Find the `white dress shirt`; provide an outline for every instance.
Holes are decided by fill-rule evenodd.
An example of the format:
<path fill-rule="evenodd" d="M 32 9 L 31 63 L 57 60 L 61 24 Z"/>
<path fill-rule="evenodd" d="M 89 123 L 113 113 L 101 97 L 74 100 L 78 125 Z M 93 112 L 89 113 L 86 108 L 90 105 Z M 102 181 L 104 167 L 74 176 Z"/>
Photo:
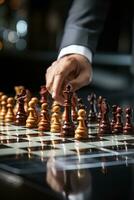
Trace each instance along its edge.
<path fill-rule="evenodd" d="M 90 61 L 88 62 L 92 63 L 92 52 L 87 47 L 79 45 L 69 45 L 69 46 L 62 48 L 58 56 L 58 59 L 66 55 L 71 54 L 76 54 L 74 53 L 79 54 L 84 56 Z"/>

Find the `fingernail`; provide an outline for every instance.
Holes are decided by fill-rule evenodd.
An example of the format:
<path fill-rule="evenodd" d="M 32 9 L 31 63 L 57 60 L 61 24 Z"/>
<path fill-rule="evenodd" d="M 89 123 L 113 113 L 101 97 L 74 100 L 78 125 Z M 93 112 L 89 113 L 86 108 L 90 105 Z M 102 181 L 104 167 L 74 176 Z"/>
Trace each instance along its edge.
<path fill-rule="evenodd" d="M 52 98 L 56 97 L 55 96 L 55 92 L 52 92 Z"/>

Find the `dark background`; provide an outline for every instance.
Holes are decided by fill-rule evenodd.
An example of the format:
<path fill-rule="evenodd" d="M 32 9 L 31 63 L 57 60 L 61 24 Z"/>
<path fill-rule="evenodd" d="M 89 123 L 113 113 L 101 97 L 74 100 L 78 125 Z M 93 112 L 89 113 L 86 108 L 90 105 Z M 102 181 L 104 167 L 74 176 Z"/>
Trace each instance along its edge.
<path fill-rule="evenodd" d="M 70 7 L 72 2 L 71 0 L 60 0 L 56 1 L 52 0 L 0 0 L 0 64 L 1 68 L 0 85 L 0 90 L 10 94 L 14 94 L 14 86 L 19 85 L 23 85 L 31 90 L 33 94 L 38 94 L 41 85 L 45 84 L 45 72 L 48 66 L 57 58 L 59 45 L 61 40 L 65 22 Z M 104 29 L 99 39 L 96 53 L 93 60 L 94 74 L 92 84 L 80 90 L 79 94 L 86 100 L 88 94 L 93 91 L 97 93 L 97 95 L 102 95 L 109 99 L 113 103 L 119 103 L 124 105 L 133 104 L 134 100 L 134 92 L 133 88 L 134 84 L 133 78 L 134 72 L 134 64 L 133 25 L 133 15 L 134 9 L 132 1 L 128 0 L 120 1 L 114 1 L 111 7 L 105 23 Z M 22 19 L 27 27 L 25 32 L 23 32 L 24 27 L 21 27 L 22 34 L 17 31 L 16 25 Z"/>

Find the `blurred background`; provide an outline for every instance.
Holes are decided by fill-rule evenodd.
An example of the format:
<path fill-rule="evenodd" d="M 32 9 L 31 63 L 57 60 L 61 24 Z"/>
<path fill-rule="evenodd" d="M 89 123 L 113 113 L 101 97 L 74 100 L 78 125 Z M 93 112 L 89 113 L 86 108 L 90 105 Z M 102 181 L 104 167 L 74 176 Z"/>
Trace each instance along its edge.
<path fill-rule="evenodd" d="M 15 85 L 24 85 L 34 93 L 38 93 L 41 85 L 45 84 L 45 72 L 48 66 L 57 58 L 59 45 L 61 40 L 65 22 L 72 2 L 71 0 L 57 0 L 59 1 L 49 0 L 0 0 L 0 64 L 1 68 L 0 85 L 0 90 L 10 94 L 14 92 L 13 89 Z M 105 23 L 104 29 L 99 39 L 97 50 L 93 60 L 94 75 L 92 84 L 84 88 L 79 91 L 82 97 L 86 99 L 88 94 L 93 91 L 98 95 L 102 95 L 109 99 L 111 103 L 130 104 L 134 105 L 134 16 L 133 18 L 134 8 L 132 0 L 113 0 L 113 3 L 111 7 Z"/>

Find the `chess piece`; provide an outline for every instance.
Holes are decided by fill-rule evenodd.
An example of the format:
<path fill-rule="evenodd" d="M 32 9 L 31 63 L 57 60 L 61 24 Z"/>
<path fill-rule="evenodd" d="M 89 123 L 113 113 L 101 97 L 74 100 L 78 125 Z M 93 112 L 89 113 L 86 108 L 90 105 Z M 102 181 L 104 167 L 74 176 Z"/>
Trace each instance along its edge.
<path fill-rule="evenodd" d="M 15 124 L 18 125 L 23 125 L 21 126 L 25 125 L 26 121 L 27 115 L 24 109 L 24 104 L 26 96 L 26 92 L 25 89 L 23 89 L 20 91 L 20 95 L 19 93 L 16 98 L 17 100 L 18 106 L 15 117 Z"/>
<path fill-rule="evenodd" d="M 116 110 L 116 122 L 113 128 L 113 132 L 114 134 L 118 134 L 123 132 L 123 125 L 121 117 L 122 119 L 122 111 L 121 107 L 118 106 Z"/>
<path fill-rule="evenodd" d="M 49 131 L 50 129 L 50 119 L 48 113 L 48 104 L 47 103 L 43 103 L 41 106 L 41 109 L 40 120 L 38 124 L 38 130 L 41 131 Z"/>
<path fill-rule="evenodd" d="M 112 134 L 114 132 L 114 128 L 116 121 L 116 115 L 117 105 L 113 105 L 112 108 L 112 119 L 111 124 Z"/>
<path fill-rule="evenodd" d="M 85 109 L 85 106 L 82 100 L 82 98 L 78 98 L 77 100 L 78 110 L 81 109 Z"/>
<path fill-rule="evenodd" d="M 15 119 L 14 112 L 13 108 L 14 106 L 14 98 L 10 97 L 7 99 L 7 112 L 5 118 L 5 122 L 10 123 L 14 122 L 14 117 Z"/>
<path fill-rule="evenodd" d="M 75 93 L 74 93 L 72 97 L 72 114 L 71 112 L 73 122 L 76 124 L 77 124 L 77 116 L 78 118 L 77 111 L 77 97 Z"/>
<path fill-rule="evenodd" d="M 0 92 L 0 113 L 1 111 L 1 99 L 4 94 L 3 92 Z"/>
<path fill-rule="evenodd" d="M 65 100 L 64 101 L 64 116 L 65 116 L 62 127 L 61 131 L 61 135 L 66 137 L 70 136 L 74 136 L 74 126 L 71 115 L 71 105 L 73 92 L 71 90 L 71 86 L 69 85 L 67 85 L 65 91 L 63 92 Z"/>
<path fill-rule="evenodd" d="M 0 117 L 0 121 L 4 121 L 6 113 L 7 113 L 7 96 L 5 95 L 4 94 L 1 98 L 1 108 Z"/>
<path fill-rule="evenodd" d="M 132 115 L 132 109 L 129 107 L 125 109 L 126 114 L 125 118 L 126 116 L 126 121 L 124 126 L 123 129 L 123 133 L 126 134 L 133 134 L 134 133 L 134 129 L 133 125 L 131 121 Z"/>
<path fill-rule="evenodd" d="M 28 104 L 31 99 L 31 93 L 27 88 L 26 90 L 26 97 L 24 103 L 24 109 L 27 114 L 28 112 Z"/>
<path fill-rule="evenodd" d="M 40 91 L 40 97 L 41 95 L 40 103 L 42 104 L 43 103 L 47 103 L 47 100 L 49 92 L 48 91 L 45 85 L 42 85 Z"/>
<path fill-rule="evenodd" d="M 53 111 L 51 122 L 51 127 L 50 132 L 55 133 L 60 133 L 61 129 L 61 118 L 60 107 L 58 106 L 54 106 Z"/>
<path fill-rule="evenodd" d="M 109 111 L 109 106 L 106 100 L 106 99 L 103 98 L 101 105 L 102 116 L 99 126 L 99 134 L 100 136 L 104 134 L 110 134 L 111 132 L 111 128 L 109 120 L 109 115 L 108 117 Z"/>
<path fill-rule="evenodd" d="M 38 108 L 38 98 L 36 97 L 32 97 L 31 101 L 33 102 L 34 106 L 34 117 L 36 118 L 37 122 L 39 121 L 39 117 Z"/>
<path fill-rule="evenodd" d="M 90 104 L 89 110 L 88 117 L 88 121 L 89 125 L 91 123 L 97 123 L 97 115 L 96 102 L 97 104 L 96 99 L 96 95 L 94 93 L 90 93 L 92 94 L 88 96 L 89 106 Z"/>
<path fill-rule="evenodd" d="M 21 95 L 22 91 L 25 89 L 24 86 L 16 86 L 14 87 L 15 93 L 15 97 L 16 103 L 14 108 L 14 112 L 15 116 L 18 109 L 19 106 L 18 103 L 17 99 L 18 95 Z"/>
<path fill-rule="evenodd" d="M 80 109 L 78 112 L 78 119 L 77 117 L 78 122 L 78 126 L 75 131 L 75 139 L 78 139 L 79 140 L 88 138 L 88 130 L 85 123 L 86 111 L 84 109 Z"/>
<path fill-rule="evenodd" d="M 29 128 L 36 128 L 37 126 L 37 118 L 35 116 L 35 106 L 34 101 L 31 100 L 28 105 L 29 106 L 28 111 L 28 116 L 26 122 L 26 127 Z"/>
<path fill-rule="evenodd" d="M 102 116 L 101 105 L 103 97 L 101 96 L 99 96 L 98 101 L 98 112 L 97 119 L 98 123 L 100 123 Z"/>

